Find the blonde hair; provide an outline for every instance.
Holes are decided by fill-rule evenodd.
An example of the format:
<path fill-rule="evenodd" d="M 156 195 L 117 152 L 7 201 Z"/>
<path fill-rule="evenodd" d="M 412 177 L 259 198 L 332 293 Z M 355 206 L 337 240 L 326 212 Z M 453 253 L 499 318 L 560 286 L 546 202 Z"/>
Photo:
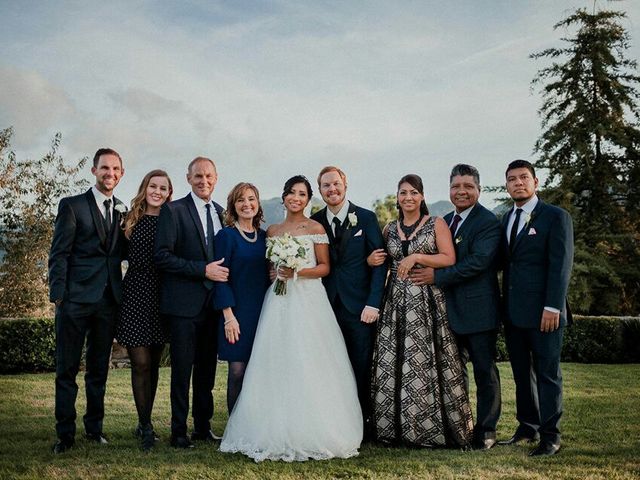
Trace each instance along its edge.
<path fill-rule="evenodd" d="M 167 173 L 163 170 L 155 169 L 146 174 L 142 180 L 137 193 L 131 202 L 131 208 L 126 217 L 124 223 L 124 231 L 126 238 L 130 239 L 133 229 L 145 213 L 147 206 L 146 195 L 146 191 L 152 177 L 162 177 L 167 178 L 169 189 L 169 194 L 166 200 L 167 202 L 171 200 L 173 191 L 171 180 Z"/>

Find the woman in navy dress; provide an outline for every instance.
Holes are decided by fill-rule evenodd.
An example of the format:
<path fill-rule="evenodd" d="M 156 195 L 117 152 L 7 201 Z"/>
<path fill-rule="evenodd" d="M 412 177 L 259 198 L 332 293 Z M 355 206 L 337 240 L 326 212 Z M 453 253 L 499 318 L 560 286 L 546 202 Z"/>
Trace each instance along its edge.
<path fill-rule="evenodd" d="M 224 322 L 220 324 L 220 331 L 218 337 L 218 359 L 229 361 L 227 389 L 227 402 L 229 414 L 232 411 L 242 387 L 245 369 L 249 360 L 265 293 L 269 285 L 268 263 L 265 257 L 266 247 L 266 235 L 264 230 L 260 229 L 260 224 L 263 220 L 263 211 L 259 201 L 259 192 L 251 183 L 238 183 L 228 195 L 225 222 L 228 226 L 220 231 L 216 236 L 216 260 L 224 259 L 223 265 L 229 269 L 229 277 L 227 282 L 217 282 L 215 286 L 214 307 L 223 312 Z"/>
<path fill-rule="evenodd" d="M 129 241 L 129 247 L 127 257 L 128 267 L 122 283 L 122 304 L 115 337 L 121 345 L 126 347 L 131 363 L 131 375 L 133 394 L 138 415 L 139 423 L 135 433 L 141 439 L 143 449 L 148 450 L 153 447 L 155 436 L 151 422 L 151 415 L 158 382 L 160 358 L 168 339 L 160 320 L 159 308 L 158 277 L 153 260 L 153 251 L 160 208 L 166 202 L 171 200 L 172 186 L 167 173 L 162 170 L 153 170 L 144 176 L 124 223 L 124 232 Z"/>

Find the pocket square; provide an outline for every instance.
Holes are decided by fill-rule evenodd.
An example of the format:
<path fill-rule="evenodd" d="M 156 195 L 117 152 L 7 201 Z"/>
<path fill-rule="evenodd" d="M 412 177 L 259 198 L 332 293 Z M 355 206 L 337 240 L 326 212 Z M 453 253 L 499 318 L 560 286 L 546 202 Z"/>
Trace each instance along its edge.
<path fill-rule="evenodd" d="M 528 235 L 536 235 L 537 233 L 538 232 L 534 229 L 536 228 L 531 227 L 528 232 Z"/>
<path fill-rule="evenodd" d="M 353 237 L 357 237 L 362 235 L 363 233 L 362 229 L 361 229 L 353 235 L 355 236 Z"/>

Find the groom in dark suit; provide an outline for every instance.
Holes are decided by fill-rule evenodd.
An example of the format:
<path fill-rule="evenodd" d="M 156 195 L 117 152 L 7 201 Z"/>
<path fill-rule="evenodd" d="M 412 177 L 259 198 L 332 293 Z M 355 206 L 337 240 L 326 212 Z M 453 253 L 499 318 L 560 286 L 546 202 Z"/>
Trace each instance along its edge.
<path fill-rule="evenodd" d="M 342 170 L 332 165 L 322 169 L 317 179 L 320 192 L 327 206 L 314 214 L 312 218 L 323 225 L 329 237 L 331 270 L 329 275 L 323 278 L 323 282 L 343 335 L 357 383 L 358 393 L 364 420 L 364 439 L 370 439 L 370 372 L 376 321 L 379 316 L 386 273 L 386 265 L 370 268 L 367 263 L 367 257 L 375 250 L 384 248 L 383 238 L 376 217 L 373 212 L 357 206 L 345 199 L 347 184 L 346 176 Z"/>
<path fill-rule="evenodd" d="M 410 275 L 416 285 L 424 282 L 442 287 L 445 291 L 448 321 L 457 341 L 464 367 L 464 374 L 468 384 L 466 364 L 471 359 L 477 391 L 477 411 L 472 443 L 474 449 L 489 449 L 496 444 L 496 427 L 501 411 L 501 397 L 499 373 L 495 363 L 497 335 L 500 321 L 499 306 L 499 291 L 496 260 L 501 238 L 500 222 L 494 214 L 478 203 L 480 192 L 479 171 L 471 165 L 459 164 L 453 167 L 450 176 L 450 199 L 456 210 L 443 217 L 451 229 L 456 255 L 456 265 L 435 270 L 431 268 L 418 269 Z"/>
<path fill-rule="evenodd" d="M 74 445 L 76 428 L 76 412 L 75 405 L 78 389 L 76 377 L 79 370 L 82 352 L 86 340 L 86 371 L 85 375 L 86 413 L 83 418 L 87 440 L 103 444 L 108 443 L 102 432 L 104 412 L 104 400 L 111 348 L 113 341 L 117 309 L 121 299 L 121 263 L 125 240 L 120 226 L 121 214 L 126 211 L 125 205 L 112 194 L 124 172 L 120 155 L 112 149 L 102 148 L 95 153 L 91 170 L 96 179 L 95 185 L 85 193 L 62 199 L 58 207 L 49 259 L 49 276 L 50 300 L 55 303 L 56 357 L 55 408 L 57 440 L 53 448 L 55 454 L 63 453 Z"/>
<path fill-rule="evenodd" d="M 564 209 L 541 202 L 536 194 L 538 183 L 533 166 L 525 160 L 514 160 L 506 169 L 506 188 L 514 203 L 513 208 L 504 216 L 502 224 L 503 233 L 502 252 L 504 276 L 503 281 L 503 295 L 505 303 L 505 333 L 516 389 L 516 413 L 519 424 L 513 436 L 504 443 L 511 444 L 541 438 L 538 446 L 530 452 L 530 456 L 553 455 L 560 450 L 559 420 L 562 414 L 562 382 L 560 359 L 564 327 L 572 321 L 567 301 L 567 293 L 573 259 L 573 229 L 571 217 Z"/>
<path fill-rule="evenodd" d="M 214 263 L 215 249 L 214 235 L 222 228 L 222 207 L 210 199 L 218 179 L 214 161 L 204 157 L 197 157 L 188 166 L 187 180 L 192 190 L 186 197 L 163 205 L 159 216 L 154 258 L 160 277 L 160 311 L 168 321 L 171 334 L 170 346 L 171 358 L 171 445 L 177 448 L 193 448 L 193 440 L 211 441 L 219 439 L 211 430 L 210 421 L 213 415 L 213 390 L 217 357 L 217 324 L 220 314 L 212 309 L 210 299 L 214 281 L 227 281 L 228 269 L 221 265 L 223 259 Z M 192 411 L 194 429 L 190 440 L 187 436 L 187 419 L 189 407 L 189 387 L 193 374 L 193 398 Z"/>

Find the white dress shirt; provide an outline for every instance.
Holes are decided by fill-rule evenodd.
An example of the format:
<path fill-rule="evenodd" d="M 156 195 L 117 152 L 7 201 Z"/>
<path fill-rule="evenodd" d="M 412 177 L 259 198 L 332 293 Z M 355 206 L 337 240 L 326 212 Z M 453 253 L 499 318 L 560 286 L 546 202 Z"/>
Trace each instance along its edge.
<path fill-rule="evenodd" d="M 96 201 L 97 206 L 103 217 L 106 219 L 106 208 L 104 204 L 104 200 L 111 200 L 110 212 L 112 221 L 113 221 L 114 205 L 114 201 L 113 196 L 107 196 L 101 192 L 94 185 L 92 188 L 92 192 Z"/>
<path fill-rule="evenodd" d="M 335 216 L 327 206 L 326 212 L 327 220 L 332 229 L 332 233 L 333 233 L 335 237 L 335 225 L 332 220 L 337 217 L 341 224 L 344 224 L 345 219 L 347 218 L 349 207 L 349 201 L 345 200 L 343 205 L 339 212 Z"/>
<path fill-rule="evenodd" d="M 519 222 L 517 229 L 517 233 L 518 235 L 527 222 L 527 219 L 529 219 L 539 200 L 536 194 L 529 201 L 520 207 L 514 206 L 509 215 L 510 215 L 506 231 L 507 241 L 509 242 L 510 238 L 510 234 L 513 224 L 515 220 L 515 213 L 518 208 L 522 209 L 522 214 L 520 215 Z"/>
<path fill-rule="evenodd" d="M 209 204 L 211 205 L 211 215 L 213 223 L 214 229 L 214 235 L 223 228 L 216 210 L 214 205 L 212 201 L 207 202 L 199 197 L 192 191 L 190 193 L 196 207 L 203 229 L 205 236 L 205 240 L 207 237 L 207 212 L 206 205 Z"/>

